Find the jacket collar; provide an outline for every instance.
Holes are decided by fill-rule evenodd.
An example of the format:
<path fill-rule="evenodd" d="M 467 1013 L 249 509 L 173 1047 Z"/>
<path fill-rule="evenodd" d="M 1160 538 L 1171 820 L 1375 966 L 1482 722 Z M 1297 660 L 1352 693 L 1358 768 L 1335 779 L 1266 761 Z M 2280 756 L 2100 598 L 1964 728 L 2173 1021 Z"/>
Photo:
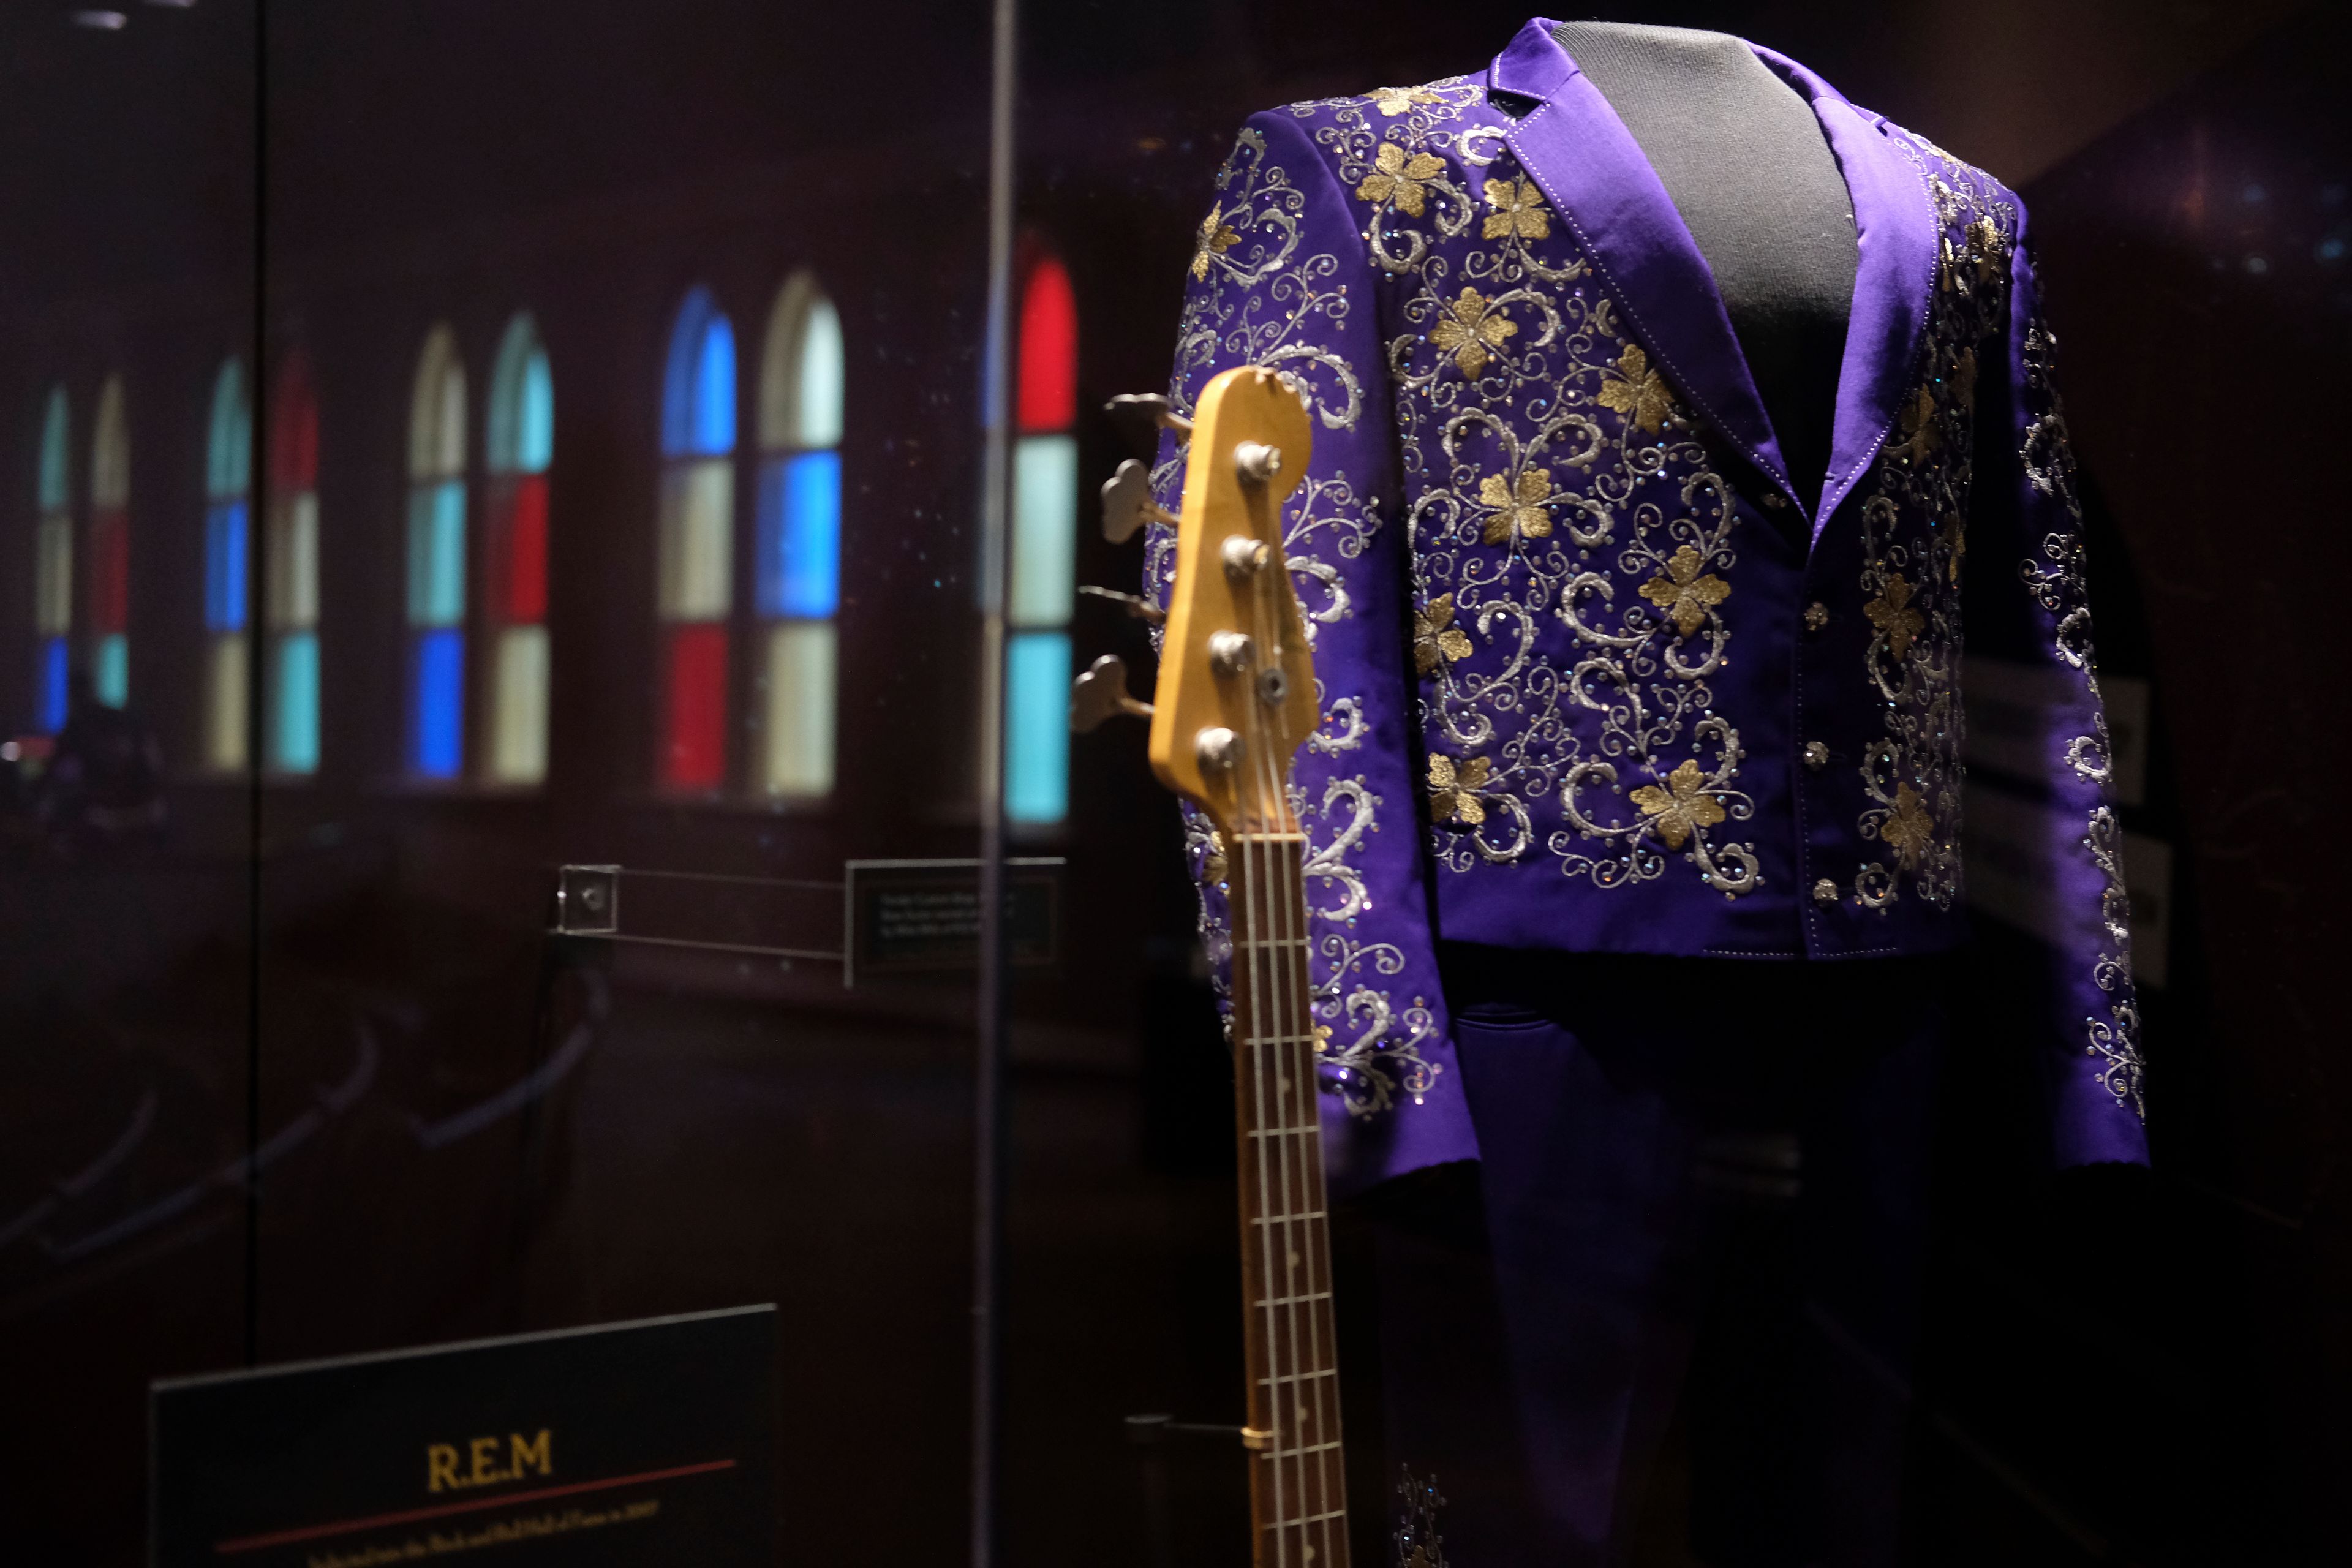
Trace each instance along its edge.
<path fill-rule="evenodd" d="M 1507 134 L 1506 142 L 1585 247 L 1632 327 L 1667 376 L 1698 412 L 1747 455 L 1793 504 L 1802 508 L 1709 268 L 1652 166 L 1613 110 L 1554 36 L 1555 22 L 1537 17 L 1492 62 L 1490 91 L 1535 101 Z M 1880 129 L 1883 121 L 1851 105 L 1824 80 L 1794 61 L 1750 44 L 1759 58 L 1811 101 L 1846 181 L 1859 234 L 1858 268 L 1837 397 L 1829 478 L 1811 525 L 1813 536 L 1860 479 L 1895 422 L 1924 332 L 1937 258 L 1937 223 L 1921 173 Z"/>

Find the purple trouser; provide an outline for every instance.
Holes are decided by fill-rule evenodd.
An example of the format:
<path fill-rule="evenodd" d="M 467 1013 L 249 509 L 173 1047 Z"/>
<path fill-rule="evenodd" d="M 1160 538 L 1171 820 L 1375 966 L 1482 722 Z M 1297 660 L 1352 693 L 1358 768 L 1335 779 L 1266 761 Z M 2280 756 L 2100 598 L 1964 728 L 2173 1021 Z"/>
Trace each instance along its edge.
<path fill-rule="evenodd" d="M 1906 1384 L 1915 1331 L 1931 1110 L 1943 1037 L 1942 963 L 1919 958 L 1829 964 L 1519 953 L 1457 946 L 1444 953 L 1446 985 L 1483 1164 L 1450 1166 L 1377 1190 L 1366 1202 L 1376 1255 L 1385 1421 L 1391 1461 L 1437 1478 L 1449 1568 L 1528 1568 L 1622 1562 L 1637 1532 L 1689 1528 L 1690 1545 L 1715 1566 L 1892 1562 Z M 1645 1492 L 1677 1415 L 1692 1486 L 1688 1507 Z"/>

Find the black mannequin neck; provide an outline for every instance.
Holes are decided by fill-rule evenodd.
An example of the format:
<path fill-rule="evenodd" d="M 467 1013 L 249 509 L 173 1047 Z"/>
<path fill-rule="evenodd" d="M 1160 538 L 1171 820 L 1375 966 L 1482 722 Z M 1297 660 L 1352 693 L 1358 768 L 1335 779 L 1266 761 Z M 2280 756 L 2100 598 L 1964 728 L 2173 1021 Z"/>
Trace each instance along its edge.
<path fill-rule="evenodd" d="M 1810 504 L 1818 499 L 1828 467 L 1836 397 L 1858 258 L 1856 231 L 1848 190 L 1811 104 L 1739 40 L 1724 34 L 1629 24 L 1579 22 L 1559 25 L 1554 35 L 1618 115 L 1654 168 L 1711 269 L 1798 492 Z"/>

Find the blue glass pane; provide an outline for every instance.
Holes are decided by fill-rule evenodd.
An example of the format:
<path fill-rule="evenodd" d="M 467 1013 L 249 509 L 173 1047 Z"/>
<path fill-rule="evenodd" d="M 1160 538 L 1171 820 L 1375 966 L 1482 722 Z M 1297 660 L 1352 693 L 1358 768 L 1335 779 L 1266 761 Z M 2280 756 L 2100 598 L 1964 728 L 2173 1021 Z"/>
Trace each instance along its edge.
<path fill-rule="evenodd" d="M 124 708 L 128 699 L 128 647 L 126 635 L 119 633 L 103 637 L 97 645 L 93 673 L 94 692 L 99 701 L 115 709 Z"/>
<path fill-rule="evenodd" d="M 317 770 L 320 748 L 319 712 L 320 692 L 319 648 L 315 632 L 297 632 L 281 637 L 277 647 L 274 671 L 270 762 L 279 771 L 308 773 Z"/>
<path fill-rule="evenodd" d="M 465 598 L 465 488 L 462 480 L 451 479 L 415 488 L 411 492 L 408 563 L 408 608 L 411 624 L 420 626 L 452 626 L 463 619 Z"/>
<path fill-rule="evenodd" d="M 841 486 L 839 453 L 821 450 L 769 461 L 761 475 L 758 608 L 762 616 L 823 619 L 835 615 L 838 602 Z"/>
<path fill-rule="evenodd" d="M 693 437 L 697 452 L 708 455 L 726 453 L 733 448 L 735 427 L 735 357 L 731 327 L 724 317 L 715 317 L 707 327 L 698 356 L 694 395 Z"/>
<path fill-rule="evenodd" d="M 45 640 L 40 647 L 37 679 L 39 697 L 38 729 L 52 734 L 62 729 L 67 718 L 68 693 L 67 642 L 63 637 L 56 637 Z"/>
<path fill-rule="evenodd" d="M 519 427 L 518 469 L 528 474 L 544 471 L 551 464 L 552 441 L 552 401 L 551 371 L 544 350 L 534 348 L 526 364 L 522 382 Z"/>
<path fill-rule="evenodd" d="M 672 335 L 665 374 L 663 410 L 663 447 L 667 456 L 721 455 L 733 450 L 735 427 L 734 341 L 730 321 L 718 311 L 709 290 L 697 287 L 682 303 Z"/>
<path fill-rule="evenodd" d="M 410 762 L 415 773 L 428 778 L 453 778 L 461 765 L 464 634 L 452 629 L 422 633 L 414 642 L 411 752 Z"/>
<path fill-rule="evenodd" d="M 1005 742 L 1005 798 L 1007 816 L 1017 823 L 1057 822 L 1066 816 L 1071 641 L 1064 632 L 1018 634 L 1009 641 L 1007 656 L 1007 730 Z"/>
<path fill-rule="evenodd" d="M 247 507 L 243 499 L 215 503 L 207 510 L 205 549 L 205 623 L 208 630 L 217 632 L 240 630 L 246 626 L 248 563 Z"/>

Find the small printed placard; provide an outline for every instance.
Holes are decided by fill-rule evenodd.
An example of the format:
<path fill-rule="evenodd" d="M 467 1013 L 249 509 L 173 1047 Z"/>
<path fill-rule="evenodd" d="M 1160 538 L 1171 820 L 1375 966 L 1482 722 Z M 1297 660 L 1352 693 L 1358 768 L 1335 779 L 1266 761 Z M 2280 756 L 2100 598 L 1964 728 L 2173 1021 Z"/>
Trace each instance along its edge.
<path fill-rule="evenodd" d="M 981 907 L 978 860 L 856 860 L 846 864 L 847 982 L 892 973 L 973 968 L 978 963 Z M 1024 967 L 1052 963 L 1058 947 L 1060 870 L 1066 862 L 1058 858 L 1014 858 L 1005 861 L 1005 912 L 1010 962 Z"/>
<path fill-rule="evenodd" d="M 376 1568 L 456 1556 L 488 1564 L 767 1564 L 774 1560 L 774 1486 L 772 1423 L 775 1309 L 762 1306 L 158 1382 L 152 1391 L 151 1563 L 169 1568 Z"/>

